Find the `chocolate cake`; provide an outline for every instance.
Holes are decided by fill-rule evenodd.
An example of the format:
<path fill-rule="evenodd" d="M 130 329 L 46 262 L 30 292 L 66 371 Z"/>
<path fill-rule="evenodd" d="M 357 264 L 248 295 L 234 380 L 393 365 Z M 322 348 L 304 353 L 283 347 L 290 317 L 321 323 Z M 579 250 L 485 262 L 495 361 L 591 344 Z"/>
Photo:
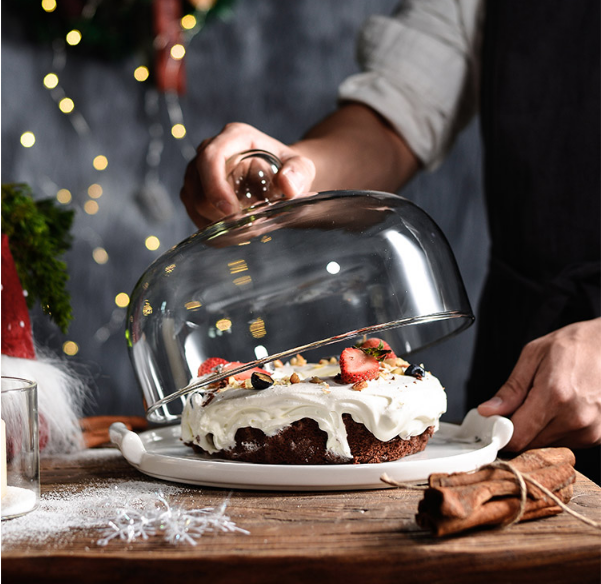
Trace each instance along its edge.
<path fill-rule="evenodd" d="M 438 427 L 439 419 L 446 409 L 446 395 L 438 380 L 419 365 L 412 365 L 397 357 L 379 338 L 375 344 L 372 339 L 364 346 L 348 348 L 336 359 L 309 364 L 300 355 L 287 364 L 276 363 L 273 371 L 254 370 L 189 396 L 182 418 L 182 440 L 197 452 L 216 458 L 262 464 L 295 464 L 302 465 L 379 463 L 392 461 L 424 450 L 430 438 Z M 227 361 L 220 360 L 213 367 L 216 372 L 228 367 Z M 207 366 L 199 368 L 207 376 Z M 210 359 L 211 366 L 218 360 Z"/>

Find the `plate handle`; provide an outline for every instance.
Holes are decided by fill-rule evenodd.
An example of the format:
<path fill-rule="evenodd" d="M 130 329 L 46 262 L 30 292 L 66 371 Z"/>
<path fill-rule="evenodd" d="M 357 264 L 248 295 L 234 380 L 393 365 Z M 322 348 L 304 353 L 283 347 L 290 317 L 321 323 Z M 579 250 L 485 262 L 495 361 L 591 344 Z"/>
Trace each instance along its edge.
<path fill-rule="evenodd" d="M 509 441 L 513 434 L 513 423 L 507 418 L 496 415 L 485 417 L 479 414 L 477 409 L 473 409 L 468 412 L 454 437 L 455 439 L 492 441 L 496 442 L 497 450 L 502 449 Z"/>
<path fill-rule="evenodd" d="M 124 457 L 133 464 L 138 465 L 141 463 L 143 456 L 146 452 L 143 442 L 137 434 L 131 431 L 121 422 L 116 422 L 111 425 L 109 429 L 109 435 L 111 440 L 121 451 Z"/>

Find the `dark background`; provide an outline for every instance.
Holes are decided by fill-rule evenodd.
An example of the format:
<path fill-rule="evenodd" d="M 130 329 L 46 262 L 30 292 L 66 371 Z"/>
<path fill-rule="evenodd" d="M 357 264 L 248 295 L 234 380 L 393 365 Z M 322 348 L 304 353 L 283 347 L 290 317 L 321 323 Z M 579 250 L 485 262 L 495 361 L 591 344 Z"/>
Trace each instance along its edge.
<path fill-rule="evenodd" d="M 214 20 L 190 41 L 185 59 L 187 91 L 179 100 L 187 135 L 182 141 L 171 138 L 168 98 L 156 91 L 151 81 L 138 83 L 132 73 L 144 60 L 137 51 L 109 61 L 67 47 L 63 66 L 57 60 L 62 53 L 32 35 L 31 22 L 2 7 L 2 183 L 27 182 L 38 198 L 54 197 L 59 189 L 67 187 L 74 197 L 68 207 L 76 210 L 73 247 L 67 255 L 74 320 L 65 336 L 38 309 L 32 312 L 35 341 L 68 361 L 89 382 L 92 392 L 85 414 L 142 414 L 142 402 L 127 354 L 124 333 L 125 309 L 116 307 L 114 297 L 121 292 L 130 294 L 138 278 L 157 256 L 195 231 L 178 199 L 186 162 L 200 140 L 215 134 L 229 121 L 247 122 L 285 142 L 297 140 L 308 127 L 335 108 L 337 85 L 356 70 L 355 39 L 363 20 L 372 13 L 391 13 L 398 0 L 294 0 L 237 0 L 228 17 Z M 477 305 L 489 248 L 483 207 L 479 127 L 475 119 L 461 136 L 445 163 L 433 173 L 422 174 L 401 193 L 423 207 L 442 228 L 455 252 L 474 311 Z M 447 389 L 450 406 L 445 421 L 459 421 L 464 415 L 464 387 L 471 360 L 475 327 L 419 356 Z M 44 76 L 61 65 L 60 86 L 75 103 L 75 112 L 68 116 L 59 111 L 52 93 L 42 85 Z M 163 190 L 157 202 L 144 187 L 148 166 L 146 161 L 153 136 L 155 153 L 160 153 L 157 175 Z M 87 188 L 95 182 L 103 187 L 98 213 L 89 216 L 82 208 L 89 199 Z M 24 131 L 33 131 L 37 141 L 32 148 L 23 148 L 18 140 Z M 95 171 L 91 162 L 96 154 L 104 154 L 110 163 L 105 171 Z M 91 253 L 97 247 L 105 248 L 110 259 L 104 264 L 96 264 Z M 64 341 L 73 340 L 80 349 L 75 356 L 63 355 Z M 158 251 L 149 251 L 143 242 L 151 234 L 162 242 Z M 498 388 L 483 388 L 490 395 Z"/>

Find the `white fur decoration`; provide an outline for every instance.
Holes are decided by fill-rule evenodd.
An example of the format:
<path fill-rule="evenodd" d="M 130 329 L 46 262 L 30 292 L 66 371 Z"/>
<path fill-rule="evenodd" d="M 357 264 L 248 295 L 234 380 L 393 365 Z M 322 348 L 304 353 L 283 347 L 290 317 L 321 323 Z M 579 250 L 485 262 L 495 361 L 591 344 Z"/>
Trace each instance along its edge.
<path fill-rule="evenodd" d="M 41 452 L 42 456 L 76 451 L 83 449 L 83 438 L 79 423 L 85 399 L 88 393 L 88 388 L 85 382 L 72 371 L 68 364 L 54 356 L 44 355 L 43 351 L 36 347 L 37 359 L 24 359 L 1 354 L 1 376 L 18 377 L 38 382 L 38 412 L 44 419 L 48 436 L 48 442 Z"/>

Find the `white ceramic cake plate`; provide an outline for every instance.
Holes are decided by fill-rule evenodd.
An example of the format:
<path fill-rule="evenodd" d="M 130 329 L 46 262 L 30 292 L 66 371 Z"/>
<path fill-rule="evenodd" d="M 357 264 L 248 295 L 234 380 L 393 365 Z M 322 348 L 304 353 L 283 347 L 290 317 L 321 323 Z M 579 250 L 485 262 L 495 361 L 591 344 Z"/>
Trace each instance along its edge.
<path fill-rule="evenodd" d="M 195 453 L 181 442 L 179 425 L 150 430 L 137 434 L 128 430 L 123 423 L 114 423 L 110 429 L 110 438 L 130 464 L 143 473 L 156 478 L 174 482 L 212 487 L 259 490 L 290 491 L 316 491 L 374 489 L 388 487 L 379 478 L 385 473 L 395 481 L 423 481 L 432 473 L 446 473 L 472 471 L 495 460 L 500 449 L 508 443 L 513 432 L 512 421 L 499 416 L 483 417 L 471 409 L 460 426 L 441 422 L 439 431 L 430 439 L 425 451 L 392 462 L 360 465 L 267 465 L 212 459 Z"/>

